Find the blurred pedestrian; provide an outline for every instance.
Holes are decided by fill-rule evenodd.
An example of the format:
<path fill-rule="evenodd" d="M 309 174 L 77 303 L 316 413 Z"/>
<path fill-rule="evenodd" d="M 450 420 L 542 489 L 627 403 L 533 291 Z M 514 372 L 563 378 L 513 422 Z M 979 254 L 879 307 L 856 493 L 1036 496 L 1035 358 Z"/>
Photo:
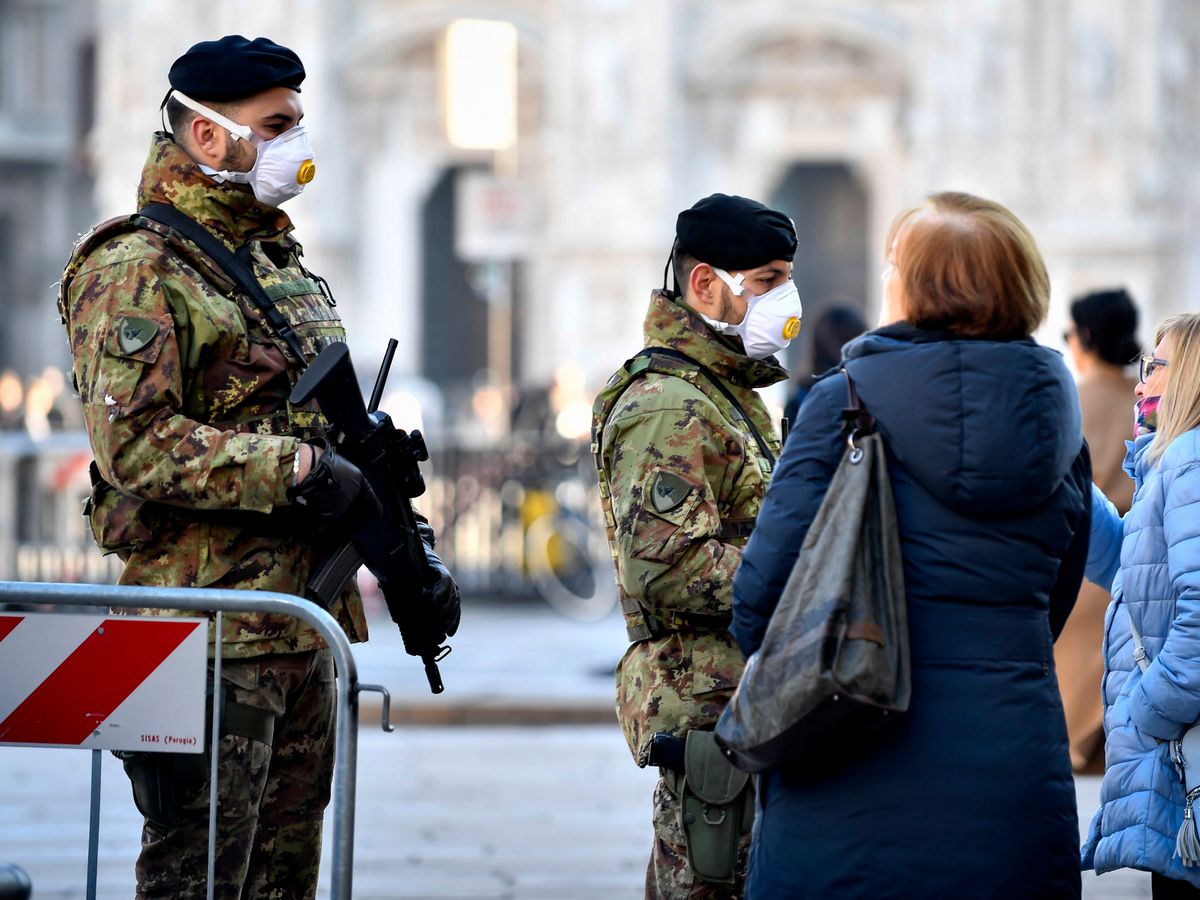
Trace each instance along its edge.
<path fill-rule="evenodd" d="M 1151 871 L 1153 897 L 1200 897 L 1200 868 L 1179 858 L 1176 844 L 1181 825 L 1194 829 L 1196 812 L 1171 757 L 1171 743 L 1200 720 L 1200 519 L 1200 313 L 1170 317 L 1157 329 L 1153 354 L 1142 357 L 1137 392 L 1136 432 L 1124 464 L 1134 479 L 1134 502 L 1124 518 L 1096 488 L 1087 578 L 1111 590 L 1113 599 L 1105 619 L 1103 695 L 1107 758 L 1099 809 L 1093 818 L 1083 849 L 1083 866 L 1101 873 L 1127 867 Z M 1131 620 L 1144 641 L 1145 672 L 1137 664 Z"/>
<path fill-rule="evenodd" d="M 762 774 L 747 897 L 1078 897 L 1081 881 L 1074 850 L 1079 830 L 1065 729 L 1052 662 L 1052 643 L 1076 598 L 1087 549 L 1090 469 L 1074 385 L 1061 357 L 1029 337 L 1048 312 L 1049 282 L 1041 255 L 1025 225 L 1001 205 L 963 193 L 941 193 L 896 218 L 887 240 L 882 326 L 847 345 L 845 366 L 885 442 L 903 557 L 911 651 L 912 697 L 910 710 L 871 740 L 824 765 L 778 768 Z M 747 656 L 757 650 L 845 447 L 841 413 L 849 394 L 843 374 L 819 380 L 804 403 L 735 578 L 733 633 Z"/>
<path fill-rule="evenodd" d="M 784 380 L 788 374 L 773 354 L 783 350 L 798 330 L 801 304 L 791 275 L 797 240 L 789 217 L 746 198 L 715 193 L 679 214 L 671 260 L 677 290 L 653 291 L 645 323 L 645 348 L 618 370 L 594 404 L 593 446 L 629 644 L 617 670 L 617 713 L 635 761 L 661 770 L 653 801 L 654 842 L 644 890 L 648 898 L 728 898 L 741 896 L 753 809 L 752 787 L 748 776 L 732 768 L 714 743 L 712 729 L 739 681 L 743 660 L 729 633 L 732 577 L 753 524 L 781 443 L 757 389 Z"/>
<path fill-rule="evenodd" d="M 0 431 L 24 430 L 25 424 L 25 417 L 24 413 L 25 393 L 24 386 L 20 377 L 12 369 L 5 369 L 0 374 Z"/>
<path fill-rule="evenodd" d="M 1063 336 L 1078 376 L 1077 385 L 1083 417 L 1084 432 L 1092 458 L 1093 480 L 1123 514 L 1132 503 L 1133 481 L 1122 467 L 1126 451 L 1125 442 L 1130 436 L 1130 405 L 1137 379 L 1127 373 L 1140 348 L 1136 338 L 1138 312 L 1128 292 L 1120 288 L 1089 293 L 1074 300 L 1070 306 L 1071 323 Z M 1104 664 L 1101 649 L 1105 613 L 1110 599 L 1106 590 L 1090 582 L 1083 583 L 1074 609 L 1055 646 L 1055 659 L 1069 735 L 1073 768 L 1078 772 L 1099 773 L 1103 771 L 1103 712 L 1100 687 Z"/>
<path fill-rule="evenodd" d="M 843 346 L 866 330 L 866 324 L 859 310 L 849 305 L 834 305 L 824 310 L 806 330 L 809 336 L 811 365 L 808 373 L 796 379 L 795 387 L 785 406 L 784 417 L 790 424 L 796 421 L 800 404 L 818 378 L 840 363 Z"/>
<path fill-rule="evenodd" d="M 74 373 L 93 450 L 91 524 L 99 546 L 126 562 L 120 584 L 266 590 L 302 595 L 323 549 L 345 540 L 350 521 L 372 508 L 359 470 L 319 444 L 323 422 L 315 406 L 295 407 L 287 399 L 306 362 L 345 333 L 324 283 L 305 268 L 283 203 L 300 193 L 316 173 L 299 92 L 306 71 L 296 53 L 269 40 L 234 35 L 194 45 L 172 65 L 164 110 L 173 132 L 154 135 L 137 196 L 141 213 L 104 222 L 82 236 L 63 275 L 60 304 L 74 359 Z M 329 798 L 334 758 L 335 683 L 332 655 L 315 629 L 290 616 L 228 613 L 222 620 L 222 683 L 212 692 L 223 707 L 217 778 L 216 897 L 312 897 L 316 894 L 323 812 Z M 121 753 L 144 824 L 136 870 L 138 898 L 198 898 L 207 886 L 209 762 L 204 754 Z M 352 641 L 366 640 L 366 624 L 353 577 L 327 605 Z M 457 614 L 457 591 L 444 569 L 430 588 Z"/>

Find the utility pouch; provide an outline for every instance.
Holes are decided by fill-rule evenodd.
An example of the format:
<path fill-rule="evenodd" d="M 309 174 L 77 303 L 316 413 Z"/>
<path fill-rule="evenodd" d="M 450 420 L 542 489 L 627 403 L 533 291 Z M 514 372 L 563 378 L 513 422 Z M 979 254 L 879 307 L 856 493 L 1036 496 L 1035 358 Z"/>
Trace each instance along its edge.
<path fill-rule="evenodd" d="M 754 815 L 754 790 L 750 775 L 732 766 L 716 744 L 713 731 L 691 730 L 686 735 L 684 775 L 679 785 L 680 814 L 687 839 L 688 861 L 696 877 L 707 882 L 727 884 L 735 882 L 740 839 L 750 831 Z"/>
<path fill-rule="evenodd" d="M 89 469 L 92 491 L 85 505 L 83 514 L 87 519 L 96 544 L 105 554 L 116 553 L 123 559 L 127 558 L 130 551 L 150 542 L 154 535 L 146 520 L 143 501 L 120 493 L 101 477 L 96 463 L 92 460 Z"/>

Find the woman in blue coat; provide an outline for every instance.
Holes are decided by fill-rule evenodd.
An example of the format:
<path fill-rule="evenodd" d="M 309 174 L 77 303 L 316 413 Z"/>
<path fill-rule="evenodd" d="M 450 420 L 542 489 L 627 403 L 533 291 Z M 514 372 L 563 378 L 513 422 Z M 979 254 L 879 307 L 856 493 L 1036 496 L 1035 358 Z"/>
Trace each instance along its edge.
<path fill-rule="evenodd" d="M 1029 338 L 1046 314 L 1049 288 L 1043 261 L 1028 230 L 1004 207 L 966 194 L 940 194 L 898 218 L 888 239 L 883 326 L 846 346 L 845 365 L 886 444 L 904 563 L 912 660 L 911 709 L 885 732 L 825 765 L 776 769 L 762 775 L 747 889 L 747 897 L 1052 898 L 1079 896 L 1078 824 L 1065 725 L 1053 667 L 1052 642 L 1067 617 L 1082 579 L 1088 535 L 1090 469 L 1073 382 L 1059 355 Z M 844 449 L 840 413 L 848 398 L 845 378 L 838 373 L 817 383 L 803 404 L 735 578 L 733 632 L 747 656 L 756 650 Z"/>
<path fill-rule="evenodd" d="M 1122 521 L 1111 504 L 1097 490 L 1087 577 L 1113 592 L 1105 620 L 1103 698 L 1105 707 L 1106 767 L 1101 793 L 1101 808 L 1093 819 L 1083 850 L 1083 866 L 1101 873 L 1125 866 L 1152 871 L 1153 897 L 1200 896 L 1200 867 L 1186 866 L 1174 851 L 1187 806 L 1183 784 L 1169 756 L 1169 743 L 1200 720 L 1200 314 L 1186 314 L 1168 320 L 1158 329 L 1154 354 L 1143 358 L 1137 394 L 1137 437 L 1130 443 L 1125 467 L 1136 483 L 1133 505 Z M 1149 664 L 1144 674 L 1135 663 L 1130 619 L 1140 630 Z"/>

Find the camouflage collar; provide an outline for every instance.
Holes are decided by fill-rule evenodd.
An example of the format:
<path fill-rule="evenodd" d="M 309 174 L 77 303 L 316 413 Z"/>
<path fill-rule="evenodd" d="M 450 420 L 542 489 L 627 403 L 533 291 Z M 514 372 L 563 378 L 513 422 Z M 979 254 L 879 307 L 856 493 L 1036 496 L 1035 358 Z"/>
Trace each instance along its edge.
<path fill-rule="evenodd" d="M 752 359 L 741 352 L 740 338 L 727 338 L 716 333 L 689 307 L 673 300 L 661 290 L 654 290 L 644 325 L 645 343 L 647 347 L 669 347 L 684 353 L 734 384 L 751 388 L 759 388 L 785 380 L 788 376 L 787 371 L 774 356 L 763 360 Z"/>
<path fill-rule="evenodd" d="M 252 193 L 240 186 L 227 183 L 221 184 L 203 173 L 197 164 L 166 133 L 158 132 L 154 137 L 138 190 L 138 208 L 155 201 L 170 204 L 202 224 L 235 250 L 251 240 L 279 240 L 294 228 L 287 214 L 278 209 L 261 204 Z"/>

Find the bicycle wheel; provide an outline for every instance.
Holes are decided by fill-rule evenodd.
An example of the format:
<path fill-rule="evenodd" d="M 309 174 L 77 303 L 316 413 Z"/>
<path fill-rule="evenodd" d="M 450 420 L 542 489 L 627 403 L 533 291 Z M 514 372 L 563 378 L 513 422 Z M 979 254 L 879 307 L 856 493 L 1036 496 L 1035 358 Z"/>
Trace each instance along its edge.
<path fill-rule="evenodd" d="M 557 515 L 551 512 L 543 515 L 531 522 L 525 536 L 526 562 L 530 580 L 539 596 L 560 613 L 576 621 L 596 621 L 608 615 L 616 605 L 617 597 L 615 581 L 610 565 L 606 537 L 581 520 Z"/>

